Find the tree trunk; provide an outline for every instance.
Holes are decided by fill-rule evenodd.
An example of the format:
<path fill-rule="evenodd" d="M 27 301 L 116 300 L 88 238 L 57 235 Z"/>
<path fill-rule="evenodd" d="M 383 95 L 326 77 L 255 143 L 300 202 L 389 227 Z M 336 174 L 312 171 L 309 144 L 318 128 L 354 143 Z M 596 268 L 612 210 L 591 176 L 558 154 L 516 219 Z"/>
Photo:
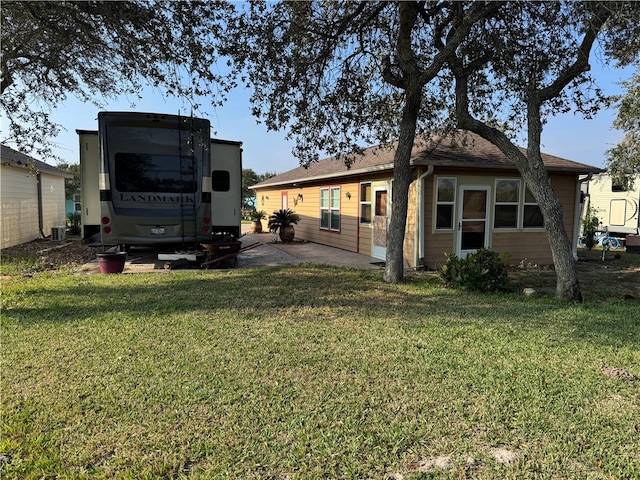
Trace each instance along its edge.
<path fill-rule="evenodd" d="M 387 232 L 386 255 L 386 262 L 384 280 L 389 283 L 399 283 L 403 281 L 404 265 L 403 247 L 408 206 L 408 197 L 409 187 L 413 179 L 410 167 L 411 154 L 415 140 L 417 120 L 422 97 L 422 87 L 414 86 L 405 90 L 405 102 L 402 115 L 398 145 L 394 157 L 394 181 L 392 191 L 392 204 L 390 224 Z"/>

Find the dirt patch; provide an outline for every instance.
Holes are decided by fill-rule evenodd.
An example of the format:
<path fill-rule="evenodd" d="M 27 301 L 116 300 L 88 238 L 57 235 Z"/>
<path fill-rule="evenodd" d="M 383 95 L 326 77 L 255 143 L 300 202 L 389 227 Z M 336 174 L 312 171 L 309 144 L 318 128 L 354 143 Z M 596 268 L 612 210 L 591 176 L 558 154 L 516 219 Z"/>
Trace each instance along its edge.
<path fill-rule="evenodd" d="M 581 288 L 585 298 L 590 299 L 605 297 L 626 299 L 640 302 L 640 255 L 626 252 L 615 253 L 609 253 L 604 261 L 601 260 L 601 252 L 595 251 L 580 251 L 576 267 Z M 512 268 L 508 275 L 517 289 L 532 288 L 541 293 L 554 295 L 556 283 L 556 274 L 552 266 L 540 266 L 528 264 Z"/>
<path fill-rule="evenodd" d="M 3 262 L 11 260 L 22 260 L 31 265 L 27 270 L 55 270 L 66 267 L 71 268 L 77 268 L 96 258 L 97 250 L 92 248 L 79 237 L 67 237 L 65 241 L 55 242 L 47 239 L 37 240 L 14 246 L 0 250 L 0 257 Z"/>

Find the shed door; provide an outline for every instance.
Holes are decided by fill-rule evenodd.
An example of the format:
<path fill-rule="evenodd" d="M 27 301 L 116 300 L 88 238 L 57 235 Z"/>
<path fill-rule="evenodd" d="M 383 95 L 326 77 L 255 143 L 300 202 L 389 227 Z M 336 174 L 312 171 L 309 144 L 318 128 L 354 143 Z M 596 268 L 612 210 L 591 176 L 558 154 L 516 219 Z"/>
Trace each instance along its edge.
<path fill-rule="evenodd" d="M 483 186 L 476 187 L 462 186 L 460 189 L 460 199 L 458 217 L 457 254 L 460 258 L 465 258 L 469 253 L 473 253 L 479 249 L 488 246 L 488 229 L 489 207 L 488 197 L 489 187 Z"/>

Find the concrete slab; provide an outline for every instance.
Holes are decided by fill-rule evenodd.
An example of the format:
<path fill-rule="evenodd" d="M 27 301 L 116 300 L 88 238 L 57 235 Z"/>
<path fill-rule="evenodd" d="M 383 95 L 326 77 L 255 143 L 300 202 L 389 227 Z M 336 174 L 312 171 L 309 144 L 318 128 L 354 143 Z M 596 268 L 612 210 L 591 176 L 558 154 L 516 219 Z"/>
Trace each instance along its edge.
<path fill-rule="evenodd" d="M 241 248 L 257 244 L 256 246 L 238 254 L 236 258 L 229 259 L 223 264 L 214 264 L 210 268 L 253 268 L 267 266 L 296 265 L 305 263 L 326 265 L 367 270 L 379 270 L 383 268 L 376 264 L 378 260 L 374 258 L 340 249 L 317 244 L 312 242 L 295 241 L 291 243 L 283 244 L 273 233 L 262 233 L 260 234 L 245 234 L 239 239 L 242 243 Z M 162 252 L 152 249 L 133 249 L 127 259 L 123 273 L 158 272 L 167 272 L 173 269 L 200 269 L 199 262 L 194 264 L 178 263 L 171 262 L 171 252 Z M 96 260 L 84 265 L 82 273 L 99 273 L 99 268 Z M 160 252 L 162 259 L 158 258 Z"/>

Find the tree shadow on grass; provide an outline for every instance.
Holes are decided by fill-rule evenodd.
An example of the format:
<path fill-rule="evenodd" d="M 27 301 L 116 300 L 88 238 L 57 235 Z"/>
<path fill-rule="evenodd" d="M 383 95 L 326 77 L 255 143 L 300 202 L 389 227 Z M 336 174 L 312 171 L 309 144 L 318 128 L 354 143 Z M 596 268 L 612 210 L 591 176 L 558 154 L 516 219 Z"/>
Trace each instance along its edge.
<path fill-rule="evenodd" d="M 80 323 L 101 318 L 110 319 L 122 317 L 143 322 L 151 317 L 178 315 L 182 317 L 206 318 L 215 323 L 218 313 L 248 321 L 258 322 L 267 315 L 282 315 L 286 321 L 321 321 L 329 316 L 345 322 L 367 322 L 368 318 L 385 319 L 397 322 L 405 329 L 418 330 L 426 325 L 447 328 L 486 328 L 495 330 L 496 334 L 526 335 L 533 331 L 544 332 L 560 341 L 596 342 L 602 345 L 617 346 L 640 345 L 640 308 L 635 304 L 622 300 L 603 303 L 564 303 L 550 297 L 526 298 L 517 293 L 505 294 L 481 294 L 441 288 L 435 279 L 414 279 L 398 286 L 383 283 L 380 273 L 319 266 L 305 265 L 292 267 L 276 267 L 222 271 L 176 272 L 167 275 L 153 274 L 86 276 L 68 276 L 37 281 L 25 280 L 22 284 L 6 287 L 3 297 L 3 323 L 14 323 L 26 328 L 44 323 Z"/>

